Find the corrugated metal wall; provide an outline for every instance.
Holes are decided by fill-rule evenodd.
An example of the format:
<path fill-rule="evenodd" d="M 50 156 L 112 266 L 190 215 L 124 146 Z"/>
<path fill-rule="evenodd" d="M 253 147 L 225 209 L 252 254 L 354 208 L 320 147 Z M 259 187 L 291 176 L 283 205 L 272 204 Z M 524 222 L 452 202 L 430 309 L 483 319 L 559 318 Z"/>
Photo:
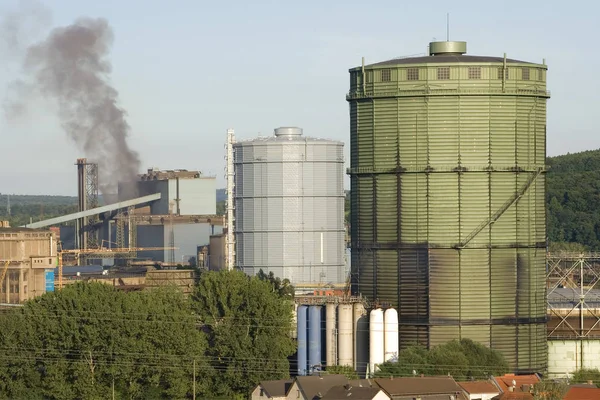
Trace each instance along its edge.
<path fill-rule="evenodd" d="M 511 82 L 512 93 L 500 93 L 501 81 L 495 76 L 498 64 L 483 68 L 482 79 L 457 81 L 422 83 L 426 90 L 412 82 L 395 82 L 398 88 L 393 97 L 388 86 L 381 95 L 375 82 L 371 93 L 362 96 L 357 85 L 351 88 L 350 105 L 351 137 L 352 277 L 354 290 L 372 299 L 392 302 L 399 312 L 401 345 L 418 342 L 431 347 L 456 338 L 467 337 L 502 351 L 515 370 L 542 370 L 546 367 L 545 308 L 545 138 L 546 100 L 545 83 L 537 82 L 534 94 L 530 82 Z M 454 89 L 454 95 L 436 95 L 435 89 Z M 452 76 L 466 68 L 451 64 Z M 421 66 L 425 72 L 435 71 L 437 66 Z"/>
<path fill-rule="evenodd" d="M 235 143 L 235 209 L 236 251 L 237 265 L 250 275 L 258 273 L 260 269 L 267 273 L 271 271 L 280 278 L 288 278 L 293 283 L 344 283 L 344 235 L 343 143 L 299 137 L 288 138 L 273 137 Z"/>

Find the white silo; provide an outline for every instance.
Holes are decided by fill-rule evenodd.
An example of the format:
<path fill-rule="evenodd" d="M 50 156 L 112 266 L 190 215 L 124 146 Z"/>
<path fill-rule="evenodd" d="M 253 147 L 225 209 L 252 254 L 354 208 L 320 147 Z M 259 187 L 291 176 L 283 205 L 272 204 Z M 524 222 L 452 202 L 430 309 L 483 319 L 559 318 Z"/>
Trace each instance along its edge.
<path fill-rule="evenodd" d="M 339 304 L 338 309 L 338 364 L 353 367 L 353 308 L 352 304 Z"/>
<path fill-rule="evenodd" d="M 398 319 L 398 315 L 397 311 L 393 308 L 389 308 L 385 310 L 384 317 L 384 361 L 389 361 L 393 359 L 397 359 L 399 347 L 399 336 Z"/>
<path fill-rule="evenodd" d="M 373 375 L 376 371 L 376 365 L 382 364 L 384 361 L 384 313 L 382 309 L 378 308 L 373 310 L 370 312 L 369 325 L 369 330 L 370 334 L 369 345 L 370 352 L 369 357 L 369 373 Z"/>
<path fill-rule="evenodd" d="M 345 194 L 343 185 L 344 173 L 343 142 L 304 137 L 300 128 L 285 127 L 275 129 L 275 136 L 235 142 L 234 148 L 235 190 L 234 196 L 235 219 L 236 266 L 250 275 L 257 274 L 261 268 L 265 273 L 272 272 L 281 279 L 287 278 L 297 287 L 307 284 L 322 283 L 344 284 L 344 259 L 345 243 L 344 208 Z"/>
<path fill-rule="evenodd" d="M 337 351 L 337 339 L 335 334 L 336 322 L 336 304 L 330 303 L 326 303 L 326 318 L 325 339 L 326 365 L 329 366 L 337 365 L 337 361 L 336 357 Z"/>

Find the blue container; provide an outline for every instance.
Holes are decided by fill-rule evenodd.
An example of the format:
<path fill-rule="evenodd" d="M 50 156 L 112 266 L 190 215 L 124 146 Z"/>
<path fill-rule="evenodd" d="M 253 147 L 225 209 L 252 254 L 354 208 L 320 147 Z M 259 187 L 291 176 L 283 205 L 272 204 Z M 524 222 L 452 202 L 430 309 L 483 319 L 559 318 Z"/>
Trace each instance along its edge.
<path fill-rule="evenodd" d="M 45 291 L 48 292 L 53 292 L 55 288 L 54 282 L 55 276 L 54 269 L 46 269 L 45 272 Z"/>
<path fill-rule="evenodd" d="M 309 350 L 309 368 L 310 372 L 321 369 L 321 338 L 322 334 L 321 329 L 321 306 L 311 306 L 309 309 L 309 330 L 308 334 L 309 338 L 309 342 L 308 346 Z"/>
<path fill-rule="evenodd" d="M 298 345 L 297 358 L 297 367 L 299 376 L 303 376 L 307 374 L 308 367 L 307 360 L 307 306 L 299 306 L 297 310 L 297 341 Z"/>

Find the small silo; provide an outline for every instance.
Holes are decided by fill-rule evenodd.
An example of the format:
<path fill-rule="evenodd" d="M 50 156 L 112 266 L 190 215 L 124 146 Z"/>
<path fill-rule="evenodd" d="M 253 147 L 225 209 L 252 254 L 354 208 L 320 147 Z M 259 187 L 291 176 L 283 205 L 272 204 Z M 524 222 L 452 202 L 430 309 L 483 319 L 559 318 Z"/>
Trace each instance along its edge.
<path fill-rule="evenodd" d="M 370 336 L 369 339 L 369 372 L 372 376 L 377 370 L 377 365 L 384 363 L 384 311 L 380 308 L 370 310 L 369 327 Z"/>
<path fill-rule="evenodd" d="M 303 305 L 298 307 L 297 312 L 297 371 L 298 375 L 302 376 L 307 374 L 308 367 L 307 334 L 307 315 L 308 307 Z"/>
<path fill-rule="evenodd" d="M 308 348 L 309 371 L 313 371 L 320 368 L 321 364 L 321 350 L 322 344 L 321 339 L 322 335 L 321 326 L 321 306 L 309 306 L 309 313 Z"/>
<path fill-rule="evenodd" d="M 354 335 L 353 339 L 354 351 L 354 368 L 361 378 L 365 375 L 368 362 L 368 357 L 369 345 L 368 341 L 369 335 L 369 326 L 368 315 L 363 303 L 358 302 L 353 304 Z"/>
<path fill-rule="evenodd" d="M 398 319 L 398 315 L 396 310 L 392 308 L 387 308 L 384 313 L 384 361 L 391 361 L 397 358 L 399 350 L 399 338 Z"/>
<path fill-rule="evenodd" d="M 234 197 L 235 211 L 236 264 L 238 268 L 250 275 L 256 275 L 261 269 L 266 273 L 272 272 L 281 279 L 287 278 L 299 288 L 302 284 L 329 283 L 339 284 L 345 282 L 344 269 L 345 236 L 344 213 L 345 192 L 343 187 L 344 165 L 342 142 L 306 137 L 302 135 L 302 129 L 293 127 L 276 128 L 275 135 L 234 143 L 235 193 Z"/>
<path fill-rule="evenodd" d="M 352 367 L 354 362 L 353 357 L 353 308 L 352 304 L 347 303 L 343 303 L 338 306 L 338 364 L 342 366 L 348 366 Z"/>
<path fill-rule="evenodd" d="M 333 303 L 326 303 L 326 325 L 325 332 L 326 330 L 325 338 L 326 360 L 326 366 L 332 366 L 337 365 L 337 351 L 336 328 L 336 312 L 337 306 Z"/>

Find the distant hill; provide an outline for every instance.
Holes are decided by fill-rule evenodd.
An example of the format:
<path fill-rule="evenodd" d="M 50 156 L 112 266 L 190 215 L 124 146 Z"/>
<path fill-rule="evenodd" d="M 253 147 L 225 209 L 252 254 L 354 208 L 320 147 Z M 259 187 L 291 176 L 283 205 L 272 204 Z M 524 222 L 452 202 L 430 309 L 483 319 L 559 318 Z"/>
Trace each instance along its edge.
<path fill-rule="evenodd" d="M 547 209 L 548 237 L 554 248 L 585 249 L 596 251 L 600 250 L 600 149 L 546 158 L 549 169 L 547 175 Z"/>

